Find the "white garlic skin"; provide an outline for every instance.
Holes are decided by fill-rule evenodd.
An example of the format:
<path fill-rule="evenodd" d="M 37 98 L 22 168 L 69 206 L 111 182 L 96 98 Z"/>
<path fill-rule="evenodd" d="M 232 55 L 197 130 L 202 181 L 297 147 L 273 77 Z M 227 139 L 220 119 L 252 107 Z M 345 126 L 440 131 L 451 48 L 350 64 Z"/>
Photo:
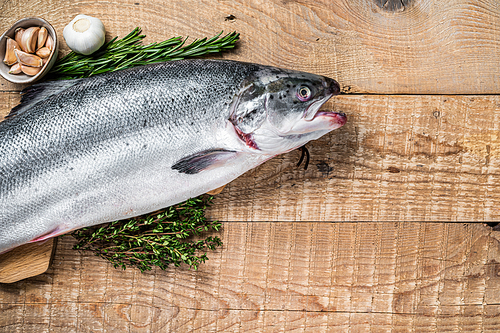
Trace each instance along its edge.
<path fill-rule="evenodd" d="M 103 23 L 97 18 L 81 14 L 75 17 L 63 30 L 63 35 L 69 48 L 75 52 L 85 55 L 91 54 L 99 49 L 105 43 L 105 29 Z M 85 31 L 78 31 L 79 28 Z"/>

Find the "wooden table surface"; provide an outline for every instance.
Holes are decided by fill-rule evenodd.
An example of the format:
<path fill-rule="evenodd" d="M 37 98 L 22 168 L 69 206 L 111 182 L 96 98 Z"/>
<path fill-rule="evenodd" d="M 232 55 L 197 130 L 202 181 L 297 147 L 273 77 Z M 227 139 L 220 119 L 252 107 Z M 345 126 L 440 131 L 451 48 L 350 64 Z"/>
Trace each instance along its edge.
<path fill-rule="evenodd" d="M 268 64 L 330 76 L 340 82 L 344 93 L 328 102 L 325 108 L 343 111 L 349 116 L 347 125 L 308 145 L 312 157 L 308 171 L 294 167 L 300 155 L 295 151 L 275 158 L 231 183 L 217 197 L 208 217 L 223 221 L 223 248 L 208 255 L 210 260 L 194 272 L 184 267 L 141 273 L 133 269 L 117 270 L 99 258 L 71 250 L 72 237 L 63 237 L 58 243 L 53 264 L 47 273 L 17 283 L 0 285 L 0 332 L 400 332 L 495 332 L 500 330 L 500 234 L 480 222 L 500 220 L 500 2 L 493 0 L 414 0 L 186 1 L 147 0 L 99 1 L 5 0 L 0 3 L 0 31 L 6 31 L 18 18 L 40 16 L 51 22 L 60 36 L 65 25 L 80 12 L 100 18 L 106 26 L 108 38 L 123 36 L 139 25 L 147 36 L 146 42 L 160 41 L 175 36 L 202 37 L 235 30 L 242 34 L 238 49 L 223 58 Z M 21 88 L 2 79 L 0 83 L 0 115 L 6 115 L 18 102 Z M 61 42 L 62 54 L 69 49 Z"/>

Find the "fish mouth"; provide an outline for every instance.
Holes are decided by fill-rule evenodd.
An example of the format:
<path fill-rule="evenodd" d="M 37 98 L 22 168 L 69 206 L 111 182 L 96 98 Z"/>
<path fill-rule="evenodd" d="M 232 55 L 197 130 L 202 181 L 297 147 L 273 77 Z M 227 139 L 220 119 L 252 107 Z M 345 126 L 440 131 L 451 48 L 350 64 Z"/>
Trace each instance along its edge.
<path fill-rule="evenodd" d="M 328 121 L 329 123 L 329 128 L 334 129 L 340 128 L 340 127 L 344 126 L 347 121 L 347 117 L 345 113 L 341 112 L 322 111 L 318 111 L 315 115 L 313 119 L 323 119 Z"/>
<path fill-rule="evenodd" d="M 333 95 L 333 93 L 327 95 L 321 99 L 310 104 L 307 108 L 304 115 L 304 120 L 308 121 L 312 121 L 315 117 L 322 105 L 328 101 Z"/>
<path fill-rule="evenodd" d="M 329 131 L 340 128 L 346 123 L 347 119 L 346 115 L 342 112 L 324 111 L 323 110 L 315 113 L 311 121 L 302 121 L 297 123 L 288 134 L 305 134 L 318 131 Z"/>

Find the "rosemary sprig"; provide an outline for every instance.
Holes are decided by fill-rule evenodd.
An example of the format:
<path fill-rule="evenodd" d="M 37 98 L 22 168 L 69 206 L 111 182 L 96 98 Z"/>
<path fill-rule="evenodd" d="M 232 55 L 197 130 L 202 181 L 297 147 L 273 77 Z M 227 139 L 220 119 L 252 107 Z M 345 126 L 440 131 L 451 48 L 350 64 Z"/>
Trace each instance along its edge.
<path fill-rule="evenodd" d="M 142 41 L 146 35 L 140 35 L 142 29 L 136 28 L 123 39 L 117 39 L 117 37 L 106 43 L 96 52 L 91 55 L 83 55 L 71 52 L 57 61 L 49 74 L 49 78 L 66 79 L 88 77 L 92 75 L 119 70 L 136 66 L 160 62 L 175 60 L 179 60 L 191 57 L 196 57 L 214 53 L 218 53 L 234 48 L 239 38 L 239 33 L 233 32 L 222 37 L 222 32 L 211 38 L 197 39 L 185 47 L 186 40 L 181 37 L 174 37 L 159 43 L 153 43 L 146 45 L 142 45 Z"/>
<path fill-rule="evenodd" d="M 210 204 L 212 197 L 208 196 L 201 196 L 182 203 L 156 212 L 148 215 L 138 217 L 125 221 L 119 221 L 77 230 L 71 234 L 79 242 L 72 248 L 82 251 L 92 251 L 96 255 L 112 262 L 115 268 L 121 267 L 125 270 L 127 266 L 135 266 L 143 272 L 149 270 L 155 265 L 164 270 L 171 264 L 177 266 L 184 263 L 195 269 L 208 258 L 206 252 L 222 245 L 220 238 L 210 236 L 203 239 L 197 239 L 197 237 L 208 231 L 218 231 L 221 226 L 221 223 L 207 221 L 204 215 L 205 208 Z"/>

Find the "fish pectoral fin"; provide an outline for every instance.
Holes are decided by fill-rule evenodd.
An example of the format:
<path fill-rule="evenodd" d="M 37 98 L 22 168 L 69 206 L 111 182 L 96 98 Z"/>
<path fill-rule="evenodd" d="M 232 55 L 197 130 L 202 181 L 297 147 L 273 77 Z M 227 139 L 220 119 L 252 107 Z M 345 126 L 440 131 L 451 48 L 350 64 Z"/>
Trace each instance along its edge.
<path fill-rule="evenodd" d="M 235 157 L 239 152 L 229 150 L 221 149 L 213 149 L 199 152 L 185 157 L 176 162 L 171 168 L 185 174 L 196 174 L 202 171 L 212 169 L 223 165 L 229 160 Z"/>

